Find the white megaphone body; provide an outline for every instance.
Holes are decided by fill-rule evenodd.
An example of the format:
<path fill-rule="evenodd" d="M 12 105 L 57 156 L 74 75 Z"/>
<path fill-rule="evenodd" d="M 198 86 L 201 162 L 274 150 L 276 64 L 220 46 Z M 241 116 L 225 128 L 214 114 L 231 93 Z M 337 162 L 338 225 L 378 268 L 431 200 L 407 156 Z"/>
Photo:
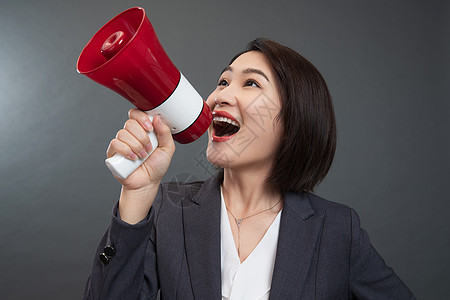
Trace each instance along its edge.
<path fill-rule="evenodd" d="M 107 23 L 92 37 L 79 56 L 77 64 L 77 71 L 82 74 L 120 94 L 141 110 L 146 112 L 151 119 L 156 115 L 160 115 L 165 123 L 170 127 L 174 140 L 180 143 L 190 143 L 199 138 L 208 128 L 212 120 L 211 111 L 198 93 L 170 60 L 160 43 L 150 22 L 143 8 L 135 7 L 122 12 Z M 105 161 L 112 173 L 120 178 L 125 179 L 144 162 L 151 153 L 147 157 L 133 161 L 117 154 Z M 156 149 L 158 142 L 153 131 L 149 135 L 153 148 Z"/>

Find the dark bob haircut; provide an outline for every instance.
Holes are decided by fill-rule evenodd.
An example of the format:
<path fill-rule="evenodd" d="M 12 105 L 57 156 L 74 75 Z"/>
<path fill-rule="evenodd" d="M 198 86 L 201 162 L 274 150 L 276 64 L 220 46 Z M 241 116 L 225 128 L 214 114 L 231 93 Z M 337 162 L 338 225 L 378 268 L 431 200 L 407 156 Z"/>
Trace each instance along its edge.
<path fill-rule="evenodd" d="M 306 59 L 294 50 L 267 39 L 258 38 L 250 42 L 245 50 L 237 55 L 231 60 L 230 64 L 238 57 L 244 53 L 251 51 L 258 51 L 264 54 L 270 62 L 276 78 L 281 101 L 281 109 L 276 121 L 281 122 L 282 132 L 278 149 L 274 160 L 274 164 L 271 174 L 267 180 L 269 184 L 282 191 L 313 191 L 314 187 L 324 179 L 330 168 L 334 157 L 336 146 L 336 125 L 331 96 L 324 79 L 317 69 Z"/>

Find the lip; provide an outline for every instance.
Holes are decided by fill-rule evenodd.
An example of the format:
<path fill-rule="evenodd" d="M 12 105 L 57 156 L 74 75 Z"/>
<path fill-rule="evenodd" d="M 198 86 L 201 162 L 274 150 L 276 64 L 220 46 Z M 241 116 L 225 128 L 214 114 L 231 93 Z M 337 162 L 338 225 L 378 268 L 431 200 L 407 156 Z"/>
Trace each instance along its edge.
<path fill-rule="evenodd" d="M 240 123 L 229 113 L 225 111 L 213 111 L 212 113 L 212 117 L 214 120 L 214 117 L 224 117 L 236 122 L 240 125 Z M 222 142 L 227 141 L 233 138 L 237 133 L 234 134 L 229 136 L 222 136 L 220 137 L 215 135 L 214 127 L 212 127 L 212 136 L 211 134 L 212 141 L 217 142 Z"/>

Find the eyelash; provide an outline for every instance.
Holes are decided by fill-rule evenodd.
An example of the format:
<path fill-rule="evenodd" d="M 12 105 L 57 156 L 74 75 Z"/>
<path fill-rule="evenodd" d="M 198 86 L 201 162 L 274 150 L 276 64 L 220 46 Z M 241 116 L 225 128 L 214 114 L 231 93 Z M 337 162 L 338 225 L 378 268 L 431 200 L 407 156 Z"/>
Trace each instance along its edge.
<path fill-rule="evenodd" d="M 248 79 L 247 81 L 246 79 L 245 86 L 250 86 L 247 84 L 253 84 L 257 87 L 260 88 L 260 86 L 256 81 L 252 79 Z"/>
<path fill-rule="evenodd" d="M 253 84 L 257 87 L 260 88 L 260 86 L 255 80 L 251 79 L 247 79 L 244 84 L 244 86 L 252 86 L 248 84 Z M 226 83 L 228 86 L 228 83 L 226 79 L 221 79 L 219 80 L 217 85 L 220 86 L 224 86 Z"/>
<path fill-rule="evenodd" d="M 224 79 L 219 79 L 218 84 L 216 85 L 221 86 L 225 85 L 222 83 L 228 84 L 228 82 Z"/>

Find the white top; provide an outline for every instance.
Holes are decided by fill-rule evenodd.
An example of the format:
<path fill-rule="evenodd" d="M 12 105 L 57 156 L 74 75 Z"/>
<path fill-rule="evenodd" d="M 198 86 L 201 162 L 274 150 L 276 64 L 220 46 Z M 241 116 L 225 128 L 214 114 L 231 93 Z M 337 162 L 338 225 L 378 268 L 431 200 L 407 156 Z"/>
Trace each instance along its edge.
<path fill-rule="evenodd" d="M 276 253 L 278 239 L 281 210 L 280 211 L 260 242 L 242 264 L 240 262 L 233 237 L 226 207 L 221 188 L 221 200 L 222 204 L 221 213 L 221 264 L 222 286 L 222 300 L 267 300 L 269 296 Z"/>

